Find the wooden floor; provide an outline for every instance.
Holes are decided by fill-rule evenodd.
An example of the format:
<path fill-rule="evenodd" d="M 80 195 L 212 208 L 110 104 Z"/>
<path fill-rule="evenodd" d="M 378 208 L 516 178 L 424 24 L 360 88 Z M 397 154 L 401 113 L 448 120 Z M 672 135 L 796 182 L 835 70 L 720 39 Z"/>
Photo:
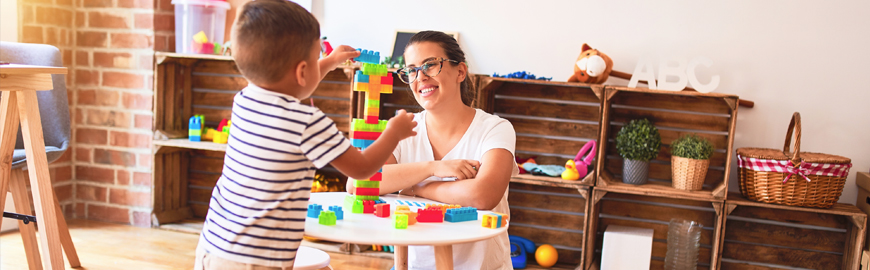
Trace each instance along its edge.
<path fill-rule="evenodd" d="M 70 268 L 67 261 L 66 269 L 108 270 L 123 269 L 193 269 L 195 249 L 199 235 L 158 229 L 144 228 L 86 220 L 69 220 L 70 232 L 82 263 L 83 268 Z M 28 269 L 20 235 L 17 231 L 0 234 L 0 269 Z M 394 265 L 391 259 L 348 255 L 336 253 L 329 253 L 331 257 L 331 265 L 334 269 L 367 270 L 388 270 Z M 8 218 L 3 222 L 9 222 Z"/>

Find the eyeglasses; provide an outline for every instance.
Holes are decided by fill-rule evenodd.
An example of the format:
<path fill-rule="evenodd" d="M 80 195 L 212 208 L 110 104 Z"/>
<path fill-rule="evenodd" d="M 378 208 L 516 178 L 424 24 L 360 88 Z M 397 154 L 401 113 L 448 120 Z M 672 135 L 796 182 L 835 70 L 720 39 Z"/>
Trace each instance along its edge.
<path fill-rule="evenodd" d="M 446 61 L 458 64 L 459 61 L 443 58 L 439 60 L 431 60 L 424 63 L 419 67 L 408 67 L 398 70 L 397 73 L 399 76 L 400 80 L 407 84 L 413 83 L 417 78 L 420 70 L 427 76 L 432 77 L 437 76 L 440 72 L 442 68 L 444 62 Z"/>

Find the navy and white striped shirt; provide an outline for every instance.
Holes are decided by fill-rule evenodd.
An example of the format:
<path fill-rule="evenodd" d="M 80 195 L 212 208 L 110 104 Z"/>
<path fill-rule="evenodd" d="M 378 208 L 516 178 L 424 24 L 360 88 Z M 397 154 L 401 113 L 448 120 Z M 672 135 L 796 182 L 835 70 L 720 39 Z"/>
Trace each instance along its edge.
<path fill-rule="evenodd" d="M 274 92 L 250 84 L 235 96 L 232 111 L 232 124 L 222 174 L 214 189 L 199 243 L 209 253 L 224 259 L 245 263 L 273 267 L 286 267 L 292 265 L 303 234 L 308 201 L 315 170 L 325 166 L 342 154 L 352 145 L 335 126 L 334 122 L 318 109 L 301 104 L 295 97 Z"/>

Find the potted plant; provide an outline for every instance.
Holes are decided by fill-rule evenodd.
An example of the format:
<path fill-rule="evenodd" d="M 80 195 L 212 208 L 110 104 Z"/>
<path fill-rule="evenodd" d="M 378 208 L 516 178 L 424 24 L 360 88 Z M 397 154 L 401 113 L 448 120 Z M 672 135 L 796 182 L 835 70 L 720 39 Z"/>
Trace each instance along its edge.
<path fill-rule="evenodd" d="M 692 134 L 681 136 L 671 144 L 672 183 L 674 188 L 684 190 L 701 190 L 704 182 L 707 170 L 709 166 L 709 160 L 713 152 L 713 145 L 707 139 Z"/>
<path fill-rule="evenodd" d="M 624 158 L 623 177 L 623 182 L 630 184 L 642 184 L 647 183 L 649 167 L 649 160 L 653 159 L 658 155 L 661 144 L 661 138 L 657 128 L 648 119 L 632 120 L 619 131 L 616 138 L 616 147 L 619 154 Z"/>

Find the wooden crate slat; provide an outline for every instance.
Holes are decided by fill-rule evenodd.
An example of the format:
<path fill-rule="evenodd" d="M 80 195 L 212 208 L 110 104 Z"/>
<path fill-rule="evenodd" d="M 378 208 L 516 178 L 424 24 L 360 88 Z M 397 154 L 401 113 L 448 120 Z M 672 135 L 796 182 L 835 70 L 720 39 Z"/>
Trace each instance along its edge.
<path fill-rule="evenodd" d="M 612 108 L 612 113 L 611 122 L 627 123 L 631 120 L 646 118 L 658 128 L 675 128 L 706 131 L 727 131 L 730 126 L 729 118 L 716 116 L 679 113 L 675 112 L 646 110 L 623 108 Z M 618 131 L 620 127 L 615 127 L 614 130 Z"/>
<path fill-rule="evenodd" d="M 246 87 L 248 83 L 246 79 L 242 77 L 216 76 L 202 75 L 195 75 L 191 77 L 193 88 L 200 88 L 218 90 L 225 90 L 238 91 Z"/>
<path fill-rule="evenodd" d="M 701 94 L 696 92 L 697 95 L 663 95 L 661 91 L 647 91 L 643 92 L 623 91 L 619 91 L 612 99 L 613 104 L 617 104 L 630 106 L 674 110 L 689 111 L 694 112 L 716 114 L 730 114 L 731 110 L 729 105 L 723 100 L 730 97 L 722 95 L 716 96 L 716 94 L 709 95 Z M 616 89 L 624 90 L 629 88 L 624 88 L 616 87 Z M 736 95 L 729 98 L 736 99 Z"/>
<path fill-rule="evenodd" d="M 737 206 L 728 216 L 735 216 L 758 219 L 764 219 L 768 220 L 795 224 L 808 225 L 841 229 L 847 229 L 849 225 L 849 221 L 845 217 L 836 215 L 801 211 L 793 211 L 767 208 L 743 206 Z M 729 199 L 735 196 L 729 194 Z"/>
<path fill-rule="evenodd" d="M 192 156 L 190 164 L 190 170 L 195 171 L 200 171 L 220 174 L 222 171 L 224 163 L 222 159 L 211 158 L 199 156 Z"/>
<path fill-rule="evenodd" d="M 599 129 L 597 124 L 579 123 L 564 122 L 536 120 L 516 118 L 505 116 L 506 120 L 510 121 L 517 134 L 532 134 L 552 136 L 557 136 L 581 138 L 597 140 L 599 133 Z"/>
<path fill-rule="evenodd" d="M 192 94 L 193 98 L 194 105 L 218 106 L 223 107 L 232 107 L 234 100 L 234 98 L 237 92 L 212 92 L 198 91 L 194 90 Z M 209 118 L 207 121 L 211 121 Z"/>
<path fill-rule="evenodd" d="M 189 172 L 189 180 L 190 178 L 189 184 L 190 186 L 203 187 L 214 187 L 216 183 L 221 176 L 220 174 L 216 174 L 196 172 L 191 171 L 193 172 Z"/>
<path fill-rule="evenodd" d="M 510 206 L 514 206 L 547 209 L 584 214 L 586 209 L 586 199 L 575 197 L 569 197 L 550 195 L 535 193 L 529 193 L 517 192 L 516 188 L 513 188 L 518 184 L 514 183 L 510 183 L 511 188 L 508 195 Z"/>
<path fill-rule="evenodd" d="M 599 103 L 600 99 L 595 95 L 590 86 L 586 86 L 577 84 L 569 85 L 531 84 L 512 82 L 514 83 L 505 83 L 495 91 L 495 95 L 517 97 L 540 98 L 556 100 L 575 101 L 580 102 Z"/>
<path fill-rule="evenodd" d="M 736 220 L 727 220 L 725 238 L 731 241 L 772 245 L 802 249 L 832 252 L 843 253 L 846 245 L 847 236 L 845 232 L 836 232 L 812 229 L 808 229 L 774 225 Z"/>
<path fill-rule="evenodd" d="M 559 140 L 535 137 L 521 136 L 516 136 L 516 151 L 532 151 L 542 153 L 549 153 L 569 156 L 573 158 L 586 142 L 582 141 Z M 560 162 L 552 165 L 563 165 L 567 158 Z M 540 162 L 537 164 L 546 164 Z"/>
<path fill-rule="evenodd" d="M 197 218 L 204 218 L 207 214 L 209 205 L 195 204 L 191 204 L 190 207 L 193 213 L 193 216 Z"/>
<path fill-rule="evenodd" d="M 192 71 L 199 73 L 210 73 L 232 75 L 241 75 L 234 61 L 230 60 L 224 61 L 200 61 L 193 67 Z"/>
<path fill-rule="evenodd" d="M 512 222 L 534 225 L 551 227 L 583 231 L 586 219 L 585 215 L 577 215 L 555 214 L 533 209 L 522 209 L 514 207 L 511 207 L 510 220 Z"/>
<path fill-rule="evenodd" d="M 231 119 L 232 112 L 230 108 L 221 108 L 221 109 L 201 107 L 193 107 L 193 115 L 203 115 L 207 121 L 211 121 L 219 119 Z"/>
<path fill-rule="evenodd" d="M 719 269 L 726 270 L 779 270 L 783 268 L 778 268 L 768 267 L 756 265 L 752 265 L 747 263 L 729 262 L 724 262 L 724 260 L 721 264 L 721 268 Z"/>
<path fill-rule="evenodd" d="M 655 204 L 667 204 L 696 207 L 709 208 L 712 210 L 712 203 L 705 201 L 689 200 L 676 198 L 662 197 L 640 196 L 632 194 L 625 194 L 619 193 L 611 192 L 607 194 L 607 198 L 612 199 L 638 201 L 646 203 Z M 712 224 L 704 224 L 707 225 L 712 227 Z M 669 219 L 665 219 L 667 220 L 662 221 L 669 221 Z"/>
<path fill-rule="evenodd" d="M 795 249 L 780 248 L 767 246 L 761 246 L 749 244 L 730 242 L 726 240 L 723 252 L 723 258 L 761 263 L 780 265 L 813 269 L 842 269 L 842 256 L 834 254 L 808 251 Z"/>
<path fill-rule="evenodd" d="M 580 233 L 567 233 L 563 231 L 551 230 L 521 226 L 520 225 L 514 226 L 513 225 L 508 228 L 508 233 L 511 235 L 518 235 L 534 241 L 536 245 L 546 244 L 567 246 L 569 247 L 582 248 L 583 242 L 584 234 Z M 560 257 L 560 262 L 563 262 Z"/>
<path fill-rule="evenodd" d="M 191 189 L 190 190 L 190 201 L 197 202 L 206 203 L 207 205 L 210 201 L 212 193 L 212 190 L 206 189 L 197 188 L 193 188 Z"/>
<path fill-rule="evenodd" d="M 598 107 L 592 106 L 581 106 L 570 104 L 560 104 L 534 101 L 510 99 L 496 99 L 495 113 L 499 114 L 522 115 L 526 116 L 545 117 L 598 122 L 600 116 Z"/>
<path fill-rule="evenodd" d="M 351 82 L 351 77 L 349 77 L 345 70 L 346 69 L 336 69 L 331 71 L 327 72 L 326 76 L 320 81 L 323 82 L 328 82 L 326 83 L 333 82 Z M 348 91 L 350 89 L 349 85 L 348 87 Z"/>
<path fill-rule="evenodd" d="M 327 114 L 342 115 L 347 115 L 347 112 L 350 105 L 350 101 L 348 100 L 317 99 L 314 99 L 314 104 L 318 109 Z M 307 102 L 302 104 L 308 104 Z"/>

